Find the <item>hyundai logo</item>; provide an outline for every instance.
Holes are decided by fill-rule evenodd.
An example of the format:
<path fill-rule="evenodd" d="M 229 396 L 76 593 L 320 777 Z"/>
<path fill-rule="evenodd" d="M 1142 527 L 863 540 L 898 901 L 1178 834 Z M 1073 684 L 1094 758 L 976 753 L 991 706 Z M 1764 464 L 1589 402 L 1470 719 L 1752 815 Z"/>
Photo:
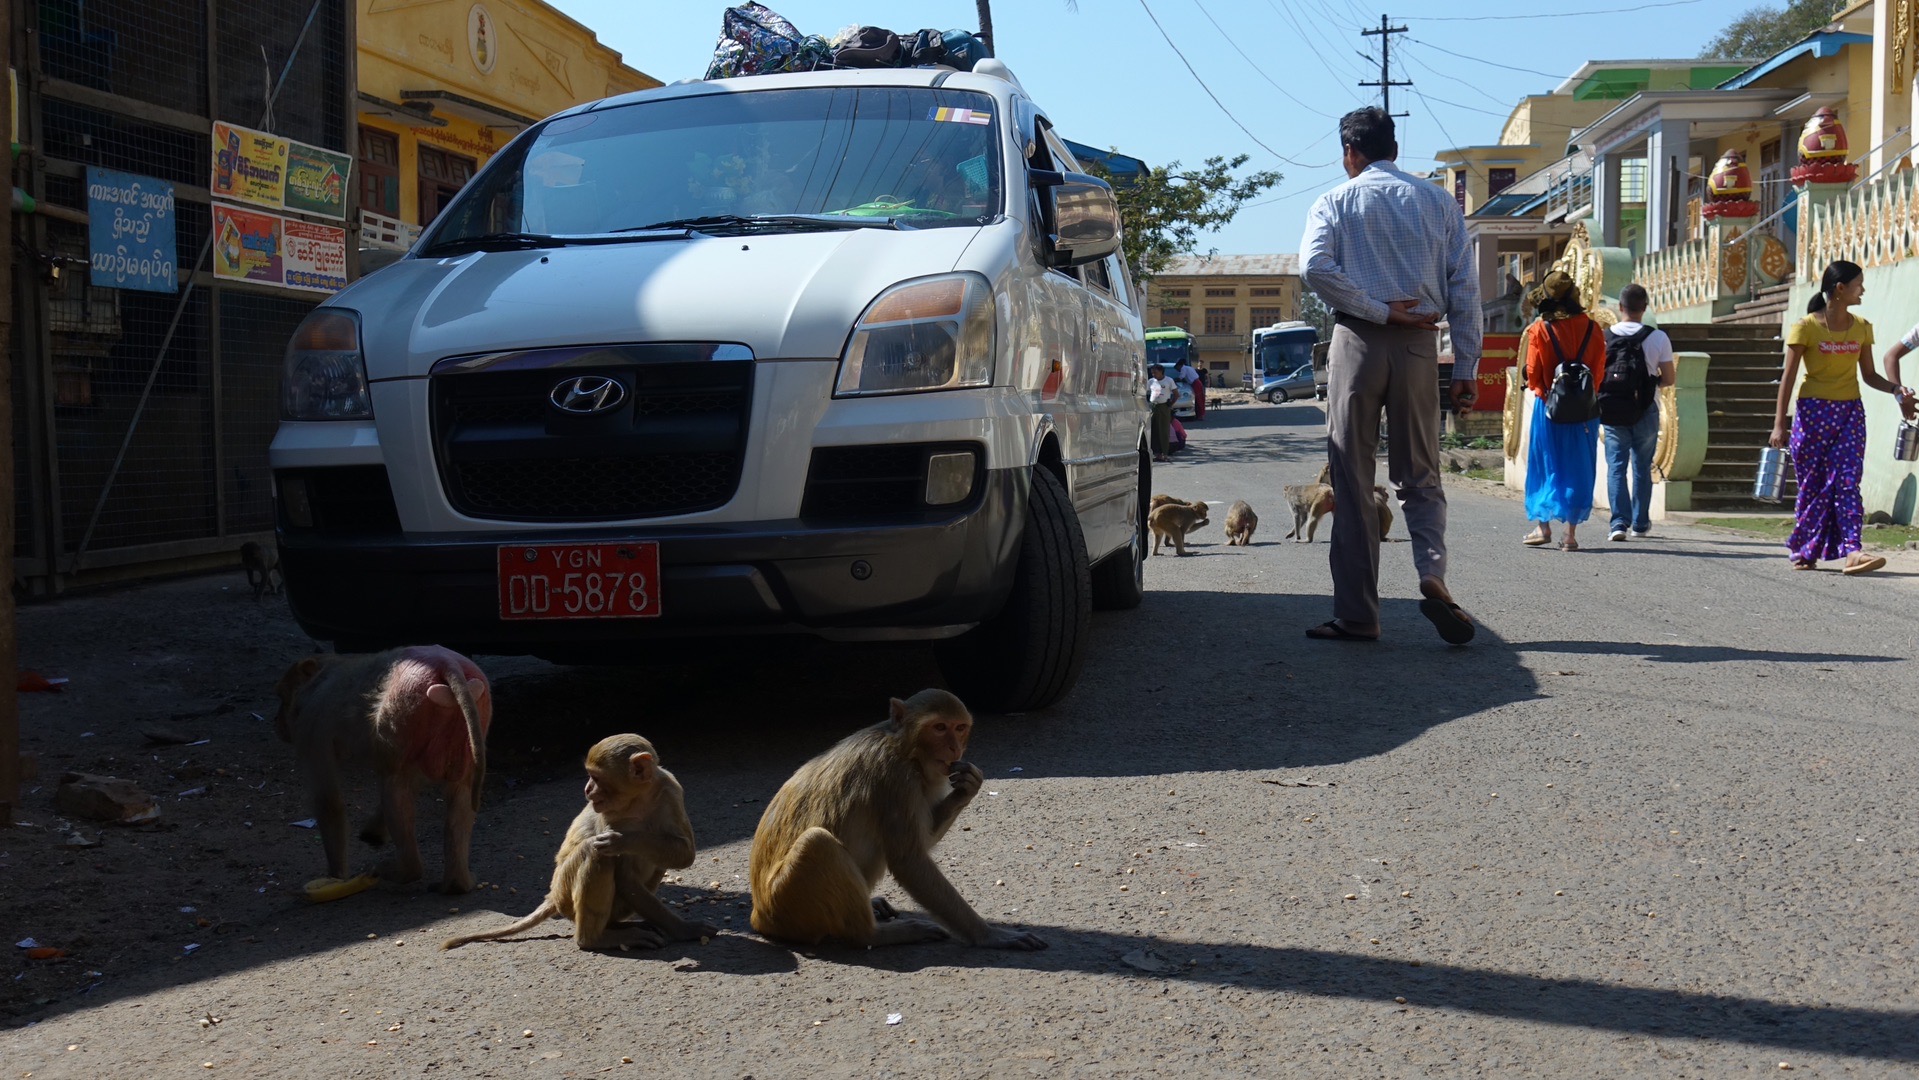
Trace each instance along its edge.
<path fill-rule="evenodd" d="M 607 412 L 617 408 L 626 401 L 627 391 L 623 384 L 614 379 L 602 376 L 580 376 L 557 383 L 549 394 L 550 403 L 559 410 L 578 415 L 590 415 Z"/>

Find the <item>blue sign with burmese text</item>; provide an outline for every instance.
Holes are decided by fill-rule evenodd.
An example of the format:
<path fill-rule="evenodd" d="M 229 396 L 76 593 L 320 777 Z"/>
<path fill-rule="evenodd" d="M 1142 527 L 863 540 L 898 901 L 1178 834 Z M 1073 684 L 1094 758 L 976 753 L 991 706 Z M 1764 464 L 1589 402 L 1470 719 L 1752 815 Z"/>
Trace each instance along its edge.
<path fill-rule="evenodd" d="M 88 167 L 87 180 L 91 272 L 89 281 L 93 286 L 172 293 L 178 291 L 175 198 L 173 185 L 158 179 Z"/>

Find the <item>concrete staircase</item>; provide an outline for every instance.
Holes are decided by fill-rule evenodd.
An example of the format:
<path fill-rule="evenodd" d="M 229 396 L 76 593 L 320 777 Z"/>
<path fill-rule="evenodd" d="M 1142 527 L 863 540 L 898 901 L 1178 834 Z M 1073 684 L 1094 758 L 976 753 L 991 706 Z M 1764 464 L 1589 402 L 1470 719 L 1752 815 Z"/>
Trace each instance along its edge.
<path fill-rule="evenodd" d="M 1711 324 L 1674 324 L 1661 327 L 1672 337 L 1675 352 L 1704 352 L 1711 356 L 1705 384 L 1710 436 L 1705 461 L 1692 485 L 1693 511 L 1726 511 L 1790 510 L 1796 489 L 1789 467 L 1778 504 L 1766 504 L 1751 498 L 1759 458 L 1771 432 L 1783 360 L 1780 315 L 1767 324 L 1716 321 Z"/>
<path fill-rule="evenodd" d="M 1761 288 L 1756 291 L 1752 299 L 1737 303 L 1731 312 L 1714 318 L 1715 325 L 1765 325 L 1777 330 L 1783 323 L 1792 284 L 1790 277 L 1785 283 Z"/>

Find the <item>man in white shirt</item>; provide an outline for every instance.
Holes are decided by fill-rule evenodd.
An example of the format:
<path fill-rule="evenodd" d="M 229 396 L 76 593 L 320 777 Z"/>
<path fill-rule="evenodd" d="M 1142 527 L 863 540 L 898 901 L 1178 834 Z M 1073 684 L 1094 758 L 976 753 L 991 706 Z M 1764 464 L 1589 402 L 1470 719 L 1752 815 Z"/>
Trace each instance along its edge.
<path fill-rule="evenodd" d="M 1643 538 L 1650 534 L 1650 510 L 1652 490 L 1651 465 L 1657 447 L 1660 428 L 1660 413 L 1656 399 L 1633 424 L 1602 424 L 1604 446 L 1608 467 L 1608 492 L 1611 520 L 1610 541 L 1626 541 L 1629 534 Z M 1618 356 L 1621 342 L 1637 339 L 1650 380 L 1658 387 L 1673 386 L 1676 380 L 1675 358 L 1670 338 L 1663 330 L 1645 328 L 1642 321 L 1649 298 L 1643 286 L 1632 283 L 1622 288 L 1618 304 L 1621 318 L 1609 331 L 1608 364 Z M 1632 475 L 1628 490 L 1628 469 Z"/>
<path fill-rule="evenodd" d="M 1896 396 L 1906 421 L 1919 419 L 1919 394 L 1912 388 L 1901 383 L 1900 362 L 1905 355 L 1919 350 L 1919 325 L 1915 325 L 1886 351 L 1884 358 L 1886 378 L 1900 388 Z"/>
<path fill-rule="evenodd" d="M 1151 423 L 1150 436 L 1154 462 L 1169 462 L 1172 411 L 1177 395 L 1177 383 L 1166 375 L 1163 366 L 1154 364 L 1149 366 L 1147 387 L 1149 404 L 1151 408 Z"/>

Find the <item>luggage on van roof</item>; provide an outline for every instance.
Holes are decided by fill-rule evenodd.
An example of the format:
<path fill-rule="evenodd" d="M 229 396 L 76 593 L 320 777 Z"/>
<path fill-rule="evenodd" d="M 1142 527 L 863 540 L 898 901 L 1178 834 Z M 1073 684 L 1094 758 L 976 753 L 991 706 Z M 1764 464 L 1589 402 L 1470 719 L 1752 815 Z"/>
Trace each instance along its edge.
<path fill-rule="evenodd" d="M 939 31 L 927 28 L 906 36 L 877 26 L 847 26 L 829 38 L 800 32 L 794 24 L 760 2 L 751 2 L 724 9 L 721 33 L 704 78 L 713 79 L 751 75 L 848 68 L 918 67 L 942 65 L 970 71 L 978 61 L 990 56 L 990 51 L 976 35 L 964 30 Z"/>

